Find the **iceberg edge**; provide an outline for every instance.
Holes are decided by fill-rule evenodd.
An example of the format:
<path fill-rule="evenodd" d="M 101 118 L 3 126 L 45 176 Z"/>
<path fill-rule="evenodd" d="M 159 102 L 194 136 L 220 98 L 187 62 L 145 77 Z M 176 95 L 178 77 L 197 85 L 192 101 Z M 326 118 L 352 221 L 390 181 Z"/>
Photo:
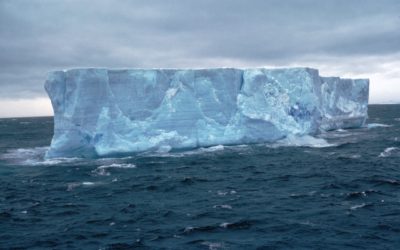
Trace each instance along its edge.
<path fill-rule="evenodd" d="M 284 68 L 276 69 L 258 68 L 246 69 L 224 68 L 198 69 L 112 69 L 87 68 L 50 72 L 45 84 L 45 88 L 51 100 L 54 112 L 54 135 L 46 157 L 102 157 L 110 155 L 149 151 L 167 151 L 173 149 L 187 149 L 211 146 L 271 142 L 293 135 L 314 135 L 322 131 L 363 126 L 367 118 L 369 87 L 369 79 L 344 79 L 337 77 L 321 77 L 317 69 L 305 68 Z"/>

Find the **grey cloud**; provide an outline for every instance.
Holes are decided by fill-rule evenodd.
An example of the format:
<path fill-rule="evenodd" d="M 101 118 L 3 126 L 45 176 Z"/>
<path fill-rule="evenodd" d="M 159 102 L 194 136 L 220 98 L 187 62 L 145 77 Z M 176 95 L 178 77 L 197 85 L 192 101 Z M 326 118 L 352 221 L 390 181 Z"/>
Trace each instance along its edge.
<path fill-rule="evenodd" d="M 400 52 L 400 0 L 337 0 L 333 1 L 307 0 L 294 0 L 290 1 L 272 0 L 241 1 L 237 0 L 206 0 L 200 1 L 186 0 L 154 1 L 102 0 L 98 1 L 2 0 L 0 4 L 0 86 L 4 89 L 0 93 L 0 97 L 32 97 L 44 94 L 42 85 L 47 72 L 54 69 L 91 66 L 102 67 L 185 67 L 204 66 L 212 60 L 215 67 L 220 62 L 241 62 L 253 65 L 274 64 L 280 65 L 307 62 L 315 58 L 315 62 L 322 58 L 376 56 Z"/>

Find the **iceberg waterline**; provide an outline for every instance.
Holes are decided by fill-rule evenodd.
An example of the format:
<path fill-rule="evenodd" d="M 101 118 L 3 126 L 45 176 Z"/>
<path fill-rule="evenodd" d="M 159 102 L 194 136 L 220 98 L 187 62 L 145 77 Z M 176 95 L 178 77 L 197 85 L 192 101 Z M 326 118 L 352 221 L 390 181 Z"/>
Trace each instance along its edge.
<path fill-rule="evenodd" d="M 303 68 L 269 69 L 264 68 L 244 69 L 225 68 L 205 69 L 139 69 L 113 70 L 90 68 L 53 72 L 49 74 L 45 87 L 54 108 L 54 134 L 47 157 L 94 157 L 155 150 L 163 152 L 173 149 L 186 149 L 190 148 L 251 143 L 272 142 L 293 135 L 299 136 L 316 134 L 322 131 L 363 126 L 367 117 L 369 84 L 369 79 L 342 79 L 338 77 L 320 77 L 317 69 Z"/>

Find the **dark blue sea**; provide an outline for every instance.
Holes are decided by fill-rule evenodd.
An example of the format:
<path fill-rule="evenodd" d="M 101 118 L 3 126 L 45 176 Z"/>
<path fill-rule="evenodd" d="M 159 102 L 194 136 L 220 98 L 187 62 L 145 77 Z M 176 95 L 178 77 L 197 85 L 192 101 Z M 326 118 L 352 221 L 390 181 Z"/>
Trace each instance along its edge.
<path fill-rule="evenodd" d="M 52 117 L 36 118 L 0 119 L 0 249 L 325 249 L 400 249 L 400 105 L 370 105 L 368 127 L 357 129 L 339 130 L 319 135 L 316 139 L 293 139 L 271 144 L 227 146 L 218 146 L 181 152 L 136 154 L 123 158 L 106 158 L 93 160 L 77 159 L 59 159 L 45 160 L 44 155 L 51 141 L 53 126 Z"/>

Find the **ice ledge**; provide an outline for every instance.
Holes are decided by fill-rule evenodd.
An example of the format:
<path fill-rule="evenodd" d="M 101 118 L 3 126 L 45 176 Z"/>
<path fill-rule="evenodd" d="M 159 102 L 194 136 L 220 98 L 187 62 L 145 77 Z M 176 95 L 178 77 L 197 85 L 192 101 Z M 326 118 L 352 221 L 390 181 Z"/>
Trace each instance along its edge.
<path fill-rule="evenodd" d="M 95 157 L 153 150 L 182 149 L 225 144 L 257 143 L 274 141 L 290 135 L 312 135 L 324 130 L 362 126 L 367 118 L 369 79 L 342 79 L 338 77 L 320 77 L 318 70 L 309 68 L 268 69 L 264 68 L 244 69 L 226 68 L 204 69 L 108 69 L 88 68 L 56 71 L 49 74 L 45 87 L 52 101 L 55 122 L 54 135 L 47 157 Z"/>

